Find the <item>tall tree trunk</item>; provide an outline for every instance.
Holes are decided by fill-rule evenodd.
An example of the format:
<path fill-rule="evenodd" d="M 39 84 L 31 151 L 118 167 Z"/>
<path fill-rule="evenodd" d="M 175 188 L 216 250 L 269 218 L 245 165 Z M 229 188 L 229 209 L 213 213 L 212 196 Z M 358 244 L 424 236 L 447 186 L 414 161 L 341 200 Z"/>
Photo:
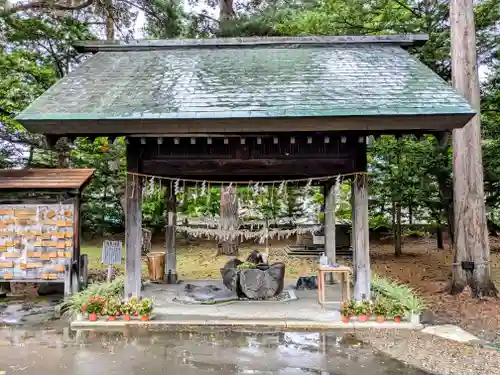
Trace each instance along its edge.
<path fill-rule="evenodd" d="M 395 216 L 395 224 L 393 224 L 394 229 L 394 233 L 395 255 L 397 257 L 401 256 L 402 252 L 401 229 L 401 201 L 402 199 L 401 188 L 402 187 L 398 186 L 397 197 L 395 200 L 393 196 L 394 204 L 393 208 L 394 212 L 393 217 Z M 396 155 L 396 159 L 395 161 L 397 166 L 399 167 L 400 163 L 401 143 L 400 138 L 396 138 L 397 144 Z"/>
<path fill-rule="evenodd" d="M 232 36 L 226 33 L 230 28 L 231 21 L 236 17 L 233 5 L 233 0 L 219 0 L 219 28 L 218 32 L 219 36 Z"/>
<path fill-rule="evenodd" d="M 34 146 L 32 145 L 30 145 L 28 157 L 27 161 L 26 168 L 31 168 L 32 164 L 33 164 L 34 154 Z"/>
<path fill-rule="evenodd" d="M 453 249 L 455 240 L 455 223 L 453 198 L 452 196 L 449 203 L 448 201 L 448 205 L 446 211 L 448 226 L 447 224 L 448 233 L 449 241 L 448 239 L 449 245 L 449 249 Z M 450 186 L 449 190 L 451 191 L 453 190 Z"/>
<path fill-rule="evenodd" d="M 70 149 L 69 140 L 65 137 L 59 139 L 56 145 L 57 153 L 57 168 L 65 169 L 70 167 Z"/>
<path fill-rule="evenodd" d="M 395 223 L 394 227 L 395 251 L 395 256 L 398 257 L 402 255 L 402 241 L 401 220 L 401 202 L 395 202 Z"/>
<path fill-rule="evenodd" d="M 452 276 L 451 293 L 459 293 L 463 291 L 466 285 L 470 286 L 475 297 L 496 295 L 497 291 L 491 279 L 490 270 L 490 254 L 485 207 L 481 145 L 480 117 L 477 115 L 462 129 L 453 130 L 453 168 L 455 232 L 454 257 L 452 269 Z M 476 43 L 473 4 L 473 0 L 451 0 L 450 5 L 452 81 L 455 88 L 468 99 L 473 108 L 479 112 L 480 108 L 480 96 L 477 67 Z"/>
<path fill-rule="evenodd" d="M 443 203 L 444 207 L 443 207 L 447 222 L 447 228 L 449 239 L 449 248 L 452 249 L 454 241 L 454 224 L 453 201 L 453 186 L 451 179 L 451 175 L 441 172 L 448 170 L 449 163 L 448 162 L 448 155 L 450 144 L 450 135 L 448 132 L 444 132 L 438 135 L 438 152 L 442 154 L 438 158 L 442 161 L 443 165 L 441 165 L 442 171 L 436 174 L 439 190 L 439 194 Z"/>
<path fill-rule="evenodd" d="M 436 227 L 436 232 L 437 248 L 442 249 L 444 249 L 443 239 L 442 226 L 441 220 L 437 220 Z"/>
<path fill-rule="evenodd" d="M 237 188 L 233 186 L 221 187 L 220 214 L 220 228 L 223 232 L 223 234 L 219 240 L 217 255 L 238 255 L 239 251 L 239 238 L 235 232 L 239 229 L 238 210 Z"/>
<path fill-rule="evenodd" d="M 410 196 L 409 201 L 408 207 L 409 213 L 409 223 L 410 225 L 413 224 L 413 200 Z"/>
<path fill-rule="evenodd" d="M 219 0 L 219 21 L 221 22 L 233 19 L 235 16 L 235 14 L 233 6 L 233 0 Z"/>
<path fill-rule="evenodd" d="M 106 40 L 114 40 L 115 36 L 114 24 L 115 24 L 114 20 L 113 9 L 113 0 L 105 0 L 106 16 Z"/>

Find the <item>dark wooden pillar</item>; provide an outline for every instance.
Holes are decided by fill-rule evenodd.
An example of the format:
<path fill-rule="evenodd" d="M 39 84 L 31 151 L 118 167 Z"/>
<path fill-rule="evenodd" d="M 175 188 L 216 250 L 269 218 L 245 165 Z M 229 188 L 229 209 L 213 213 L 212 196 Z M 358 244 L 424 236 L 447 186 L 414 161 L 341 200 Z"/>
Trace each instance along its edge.
<path fill-rule="evenodd" d="M 329 264 L 333 264 L 336 263 L 336 238 L 335 215 L 335 209 L 336 205 L 335 198 L 335 185 L 330 181 L 325 184 L 324 190 L 324 221 L 325 255 L 327 256 Z M 330 273 L 329 276 L 328 281 L 332 282 L 334 281 L 333 274 Z"/>
<path fill-rule="evenodd" d="M 126 249 L 125 284 L 125 297 L 140 296 L 141 288 L 141 266 L 142 262 L 141 253 L 142 221 L 142 178 L 134 175 L 127 175 L 127 186 L 125 200 L 125 245 Z M 139 172 L 139 155 L 138 144 L 134 145 L 127 145 L 127 168 L 129 172 Z"/>
<path fill-rule="evenodd" d="M 176 196 L 172 186 L 168 186 L 165 193 L 166 207 L 166 217 L 165 240 L 165 281 L 169 284 L 173 284 L 177 283 L 176 254 L 176 250 L 175 246 L 176 242 L 176 226 L 177 220 L 176 209 L 177 207 Z"/>
<path fill-rule="evenodd" d="M 371 269 L 369 253 L 369 232 L 368 209 L 368 191 L 367 176 L 363 174 L 355 176 L 353 183 L 354 218 L 353 222 L 354 244 L 354 265 L 356 277 L 355 279 L 354 298 L 358 300 L 371 298 Z"/>
<path fill-rule="evenodd" d="M 325 187 L 325 207 L 324 211 L 325 223 L 325 255 L 327 255 L 330 263 L 336 263 L 336 237 L 335 214 L 335 209 L 336 205 L 335 196 L 335 185 L 330 181 Z"/>
<path fill-rule="evenodd" d="M 231 233 L 239 229 L 239 225 L 237 188 L 234 186 L 229 186 L 227 187 L 221 187 L 220 214 L 220 229 L 228 235 L 228 237 L 224 237 L 219 240 L 217 255 L 238 255 L 239 251 L 239 236 L 232 236 Z"/>
<path fill-rule="evenodd" d="M 81 191 L 79 191 L 75 198 L 74 205 L 74 211 L 73 246 L 74 246 L 73 251 L 72 260 L 73 262 L 71 274 L 71 289 L 72 293 L 76 293 L 80 291 L 81 256 L 80 251 L 80 244 L 82 231 L 81 228 Z"/>

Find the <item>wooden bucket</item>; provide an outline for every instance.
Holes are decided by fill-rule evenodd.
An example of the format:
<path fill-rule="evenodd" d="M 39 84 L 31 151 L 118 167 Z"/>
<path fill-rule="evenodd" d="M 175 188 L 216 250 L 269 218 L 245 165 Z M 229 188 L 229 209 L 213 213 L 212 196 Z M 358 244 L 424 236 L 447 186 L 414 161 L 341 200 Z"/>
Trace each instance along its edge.
<path fill-rule="evenodd" d="M 151 282 L 164 282 L 165 278 L 165 253 L 149 253 L 145 256 L 147 257 L 148 272 L 149 278 Z"/>

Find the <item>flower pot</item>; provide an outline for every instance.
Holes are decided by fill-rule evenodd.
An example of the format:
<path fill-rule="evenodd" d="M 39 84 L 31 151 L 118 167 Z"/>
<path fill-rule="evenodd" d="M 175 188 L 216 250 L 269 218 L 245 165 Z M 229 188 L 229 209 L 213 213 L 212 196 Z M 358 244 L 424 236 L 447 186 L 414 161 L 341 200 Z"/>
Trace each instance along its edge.
<path fill-rule="evenodd" d="M 349 323 L 350 321 L 350 317 L 348 316 L 344 316 L 343 315 L 342 320 L 344 323 Z"/>
<path fill-rule="evenodd" d="M 149 316 L 147 315 L 141 315 L 141 318 L 140 316 L 141 321 L 149 321 Z"/>
<path fill-rule="evenodd" d="M 394 318 L 394 322 L 396 323 L 400 323 L 401 321 L 401 317 L 399 316 L 395 316 Z"/>
<path fill-rule="evenodd" d="M 126 314 L 123 314 L 122 316 L 123 320 L 128 321 L 130 321 L 131 317 L 130 319 L 130 315 Z"/>
<path fill-rule="evenodd" d="M 413 324 L 420 324 L 420 314 L 416 314 L 412 313 L 410 316 L 410 322 Z"/>
<path fill-rule="evenodd" d="M 361 315 L 357 316 L 357 321 L 362 322 L 366 322 L 368 320 L 368 316 L 366 315 Z"/>
<path fill-rule="evenodd" d="M 81 313 L 78 313 L 76 316 L 76 321 L 83 321 L 85 319 L 85 315 Z"/>
<path fill-rule="evenodd" d="M 383 316 L 376 316 L 376 322 L 379 323 L 383 323 L 385 321 L 385 317 Z"/>
<path fill-rule="evenodd" d="M 97 315 L 96 313 L 92 313 L 88 315 L 88 320 L 91 321 L 97 321 Z"/>
<path fill-rule="evenodd" d="M 116 321 L 116 316 L 108 316 L 108 321 Z"/>

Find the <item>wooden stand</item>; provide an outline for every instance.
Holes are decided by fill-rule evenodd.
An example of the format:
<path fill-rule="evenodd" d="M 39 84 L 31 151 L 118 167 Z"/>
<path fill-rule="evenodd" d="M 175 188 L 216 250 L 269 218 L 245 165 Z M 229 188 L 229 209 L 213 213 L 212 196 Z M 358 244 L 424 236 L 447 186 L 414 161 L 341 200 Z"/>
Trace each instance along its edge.
<path fill-rule="evenodd" d="M 348 267 L 343 266 L 337 267 L 333 267 L 319 266 L 317 270 L 318 270 L 318 275 L 317 279 L 318 287 L 318 302 L 323 306 L 327 304 L 338 303 L 342 303 L 345 301 L 350 299 L 350 277 L 352 270 Z M 325 276 L 328 274 L 334 274 L 339 273 L 341 277 L 341 301 L 326 301 L 325 296 Z"/>

